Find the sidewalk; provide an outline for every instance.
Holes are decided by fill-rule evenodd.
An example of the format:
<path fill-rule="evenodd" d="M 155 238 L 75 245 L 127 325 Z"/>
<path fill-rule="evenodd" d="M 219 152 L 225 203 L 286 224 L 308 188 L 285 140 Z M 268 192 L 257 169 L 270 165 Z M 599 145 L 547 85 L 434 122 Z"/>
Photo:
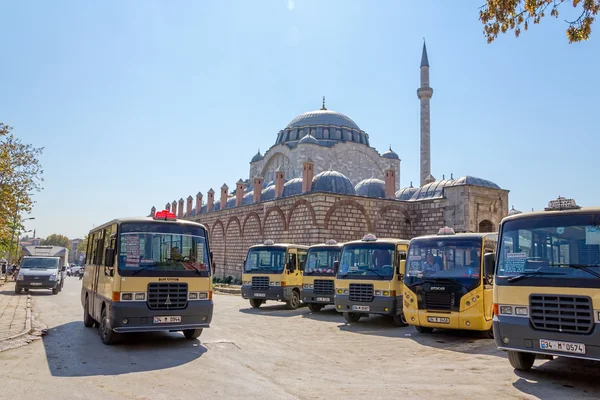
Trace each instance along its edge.
<path fill-rule="evenodd" d="M 29 294 L 23 293 L 19 295 L 15 295 L 14 290 L 14 282 L 10 282 L 4 283 L 0 285 L 0 342 L 28 333 L 31 329 L 31 299 Z"/>

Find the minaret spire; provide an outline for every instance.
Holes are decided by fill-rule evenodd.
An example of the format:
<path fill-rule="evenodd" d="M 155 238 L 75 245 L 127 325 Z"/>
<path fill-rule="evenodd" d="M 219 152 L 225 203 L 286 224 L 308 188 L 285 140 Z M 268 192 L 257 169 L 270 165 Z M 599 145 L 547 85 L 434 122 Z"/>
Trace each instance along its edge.
<path fill-rule="evenodd" d="M 417 95 L 420 101 L 420 185 L 422 186 L 436 179 L 431 176 L 430 136 L 430 100 L 434 91 L 429 85 L 429 63 L 425 41 L 424 39 L 420 69 L 420 87 L 417 91 Z"/>

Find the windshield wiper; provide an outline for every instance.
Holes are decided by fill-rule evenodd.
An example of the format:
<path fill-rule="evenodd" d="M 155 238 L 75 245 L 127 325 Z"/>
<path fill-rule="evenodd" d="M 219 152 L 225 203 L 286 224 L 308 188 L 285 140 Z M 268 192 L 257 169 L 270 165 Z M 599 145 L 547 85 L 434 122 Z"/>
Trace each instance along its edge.
<path fill-rule="evenodd" d="M 368 269 L 367 271 L 373 272 L 374 273 L 378 276 L 383 278 L 387 278 L 388 277 L 387 275 L 383 275 L 378 272 L 376 271 L 378 270 L 372 269 Z"/>
<path fill-rule="evenodd" d="M 594 271 L 590 269 L 590 265 L 579 264 L 559 263 L 548 264 L 551 266 L 564 266 L 576 269 L 582 270 L 598 278 L 600 278 L 600 273 Z M 592 265 L 595 266 L 599 266 L 597 265 Z"/>
<path fill-rule="evenodd" d="M 455 279 L 448 277 L 430 277 L 432 278 L 427 278 L 429 282 L 433 281 L 437 281 L 440 280 L 444 281 L 445 280 L 454 283 L 463 287 L 467 287 L 468 286 Z"/>
<path fill-rule="evenodd" d="M 148 270 L 146 269 L 156 268 L 156 266 L 146 266 L 142 267 L 138 267 L 140 268 L 132 272 L 132 275 L 136 275 L 143 271 Z"/>
<path fill-rule="evenodd" d="M 513 276 L 507 279 L 508 282 L 511 283 L 527 277 L 542 275 L 566 275 L 566 273 L 560 272 L 555 272 L 541 271 L 541 267 L 535 270 L 522 273 L 521 275 Z"/>

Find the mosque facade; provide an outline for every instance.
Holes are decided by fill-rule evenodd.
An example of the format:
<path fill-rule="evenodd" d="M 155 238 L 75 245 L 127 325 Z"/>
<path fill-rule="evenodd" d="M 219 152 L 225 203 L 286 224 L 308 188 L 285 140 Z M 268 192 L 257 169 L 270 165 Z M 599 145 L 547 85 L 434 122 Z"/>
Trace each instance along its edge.
<path fill-rule="evenodd" d="M 390 148 L 382 153 L 370 146 L 368 134 L 346 115 L 327 109 L 324 98 L 321 108 L 298 116 L 278 133 L 274 144 L 263 154 L 259 152 L 251 158 L 248 179 L 239 179 L 232 191 L 225 183 L 217 194 L 211 187 L 205 196 L 201 193 L 168 203 L 164 206 L 181 218 L 190 219 L 202 223 L 208 228 L 218 276 L 240 278 L 243 260 L 248 248 L 265 240 L 311 245 L 334 239 L 340 242 L 359 239 L 368 232 L 378 236 L 408 239 L 416 236 L 435 233 L 440 227 L 449 226 L 458 232 L 487 232 L 496 230 L 501 219 L 508 214 L 508 191 L 487 180 L 471 176 L 436 180 L 431 174 L 430 143 L 430 100 L 434 92 L 429 83 L 429 60 L 424 43 L 420 69 L 421 84 L 417 91 L 420 106 L 420 185 L 401 188 L 400 183 L 400 157 Z M 157 210 L 152 206 L 151 215 Z"/>

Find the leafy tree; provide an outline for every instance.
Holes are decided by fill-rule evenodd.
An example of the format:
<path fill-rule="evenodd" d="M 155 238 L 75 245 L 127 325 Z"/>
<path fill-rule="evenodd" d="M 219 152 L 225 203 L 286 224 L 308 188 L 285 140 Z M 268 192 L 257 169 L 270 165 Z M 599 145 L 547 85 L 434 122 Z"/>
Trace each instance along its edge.
<path fill-rule="evenodd" d="M 537 24 L 548 14 L 558 19 L 559 13 L 558 7 L 565 3 L 570 4 L 580 12 L 578 18 L 572 21 L 565 21 L 569 24 L 566 33 L 570 43 L 579 42 L 588 39 L 591 33 L 591 27 L 600 9 L 600 0 L 487 0 L 485 5 L 480 10 L 480 20 L 484 25 L 484 34 L 489 44 L 498 37 L 499 33 L 505 33 L 512 29 L 518 38 L 522 28 L 527 31 L 531 23 Z"/>
<path fill-rule="evenodd" d="M 22 226 L 21 212 L 30 212 L 34 202 L 30 199 L 32 192 L 41 190 L 42 177 L 43 171 L 38 158 L 42 153 L 43 148 L 36 148 L 29 144 L 25 144 L 11 132 L 12 128 L 0 122 L 0 254 L 8 251 L 14 226 Z"/>
<path fill-rule="evenodd" d="M 65 247 L 69 249 L 70 249 L 70 239 L 67 237 L 63 235 L 57 234 L 52 234 L 42 241 L 41 240 L 41 245 L 50 246 L 50 245 L 54 246 L 58 246 Z"/>
<path fill-rule="evenodd" d="M 88 238 L 87 234 L 83 239 L 78 245 L 77 250 L 78 252 L 85 253 L 87 249 Z"/>

